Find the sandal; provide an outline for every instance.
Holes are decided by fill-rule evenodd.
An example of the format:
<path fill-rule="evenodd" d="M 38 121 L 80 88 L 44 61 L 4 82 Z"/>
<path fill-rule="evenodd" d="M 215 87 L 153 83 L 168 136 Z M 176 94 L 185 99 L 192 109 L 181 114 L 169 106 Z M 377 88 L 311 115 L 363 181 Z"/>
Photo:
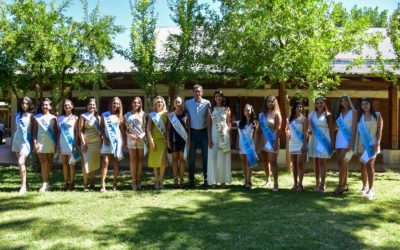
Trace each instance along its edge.
<path fill-rule="evenodd" d="M 304 190 L 303 185 L 302 184 L 298 184 L 296 191 L 299 192 L 303 192 Z"/>
<path fill-rule="evenodd" d="M 89 192 L 88 184 L 84 184 L 84 190 L 82 191 L 86 192 Z"/>
<path fill-rule="evenodd" d="M 64 185 L 64 189 L 63 187 L 64 191 L 67 191 L 69 188 L 69 182 L 65 182 Z"/>
<path fill-rule="evenodd" d="M 173 188 L 176 189 L 179 187 L 179 183 L 178 185 L 179 181 L 179 177 L 175 177 L 174 180 Z"/>
<path fill-rule="evenodd" d="M 68 189 L 69 191 L 73 191 L 75 189 L 75 185 L 74 182 L 70 182 L 72 183 L 69 183 Z"/>
<path fill-rule="evenodd" d="M 344 190 L 343 187 L 342 187 L 338 185 L 335 189 L 333 193 L 333 194 L 338 195 L 343 194 Z"/>

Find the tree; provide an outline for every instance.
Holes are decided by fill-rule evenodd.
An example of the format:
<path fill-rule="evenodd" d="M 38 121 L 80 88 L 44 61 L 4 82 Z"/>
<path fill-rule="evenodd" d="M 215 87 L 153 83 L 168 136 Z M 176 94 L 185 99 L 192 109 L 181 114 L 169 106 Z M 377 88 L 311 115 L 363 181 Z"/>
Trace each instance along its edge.
<path fill-rule="evenodd" d="M 202 10 L 205 10 L 206 5 L 202 5 L 196 0 L 168 0 L 169 6 L 172 12 L 171 18 L 180 29 L 180 33 L 176 34 L 170 34 L 165 45 L 165 51 L 162 59 L 164 72 L 169 83 L 169 95 L 171 99 L 178 94 L 187 79 L 192 79 L 197 76 L 201 75 L 200 72 L 203 69 L 200 58 L 203 52 L 202 43 L 204 39 L 204 30 L 205 18 L 202 14 Z"/>
<path fill-rule="evenodd" d="M 103 72 L 105 68 L 102 64 L 104 59 L 112 57 L 113 51 L 118 47 L 112 41 L 113 37 L 123 29 L 119 26 L 115 26 L 113 17 L 100 15 L 98 5 L 89 13 L 87 0 L 81 0 L 84 7 L 84 20 L 79 22 L 64 14 L 72 0 L 66 0 L 57 5 L 54 0 L 48 5 L 44 1 L 30 0 L 17 0 L 5 6 L 1 20 L 2 25 L 0 29 L 2 38 L 0 45 L 2 58 L 8 59 L 1 61 L 6 65 L 12 65 L 12 71 L 8 70 L 7 82 L 3 82 L 3 86 L 12 90 L 16 94 L 20 91 L 24 92 L 28 89 L 35 89 L 37 97 L 42 97 L 45 88 L 52 90 L 53 101 L 58 104 L 62 98 L 68 97 L 72 89 L 81 90 L 79 93 L 85 94 L 87 89 L 93 84 L 102 83 L 104 78 Z M 1 72 L 7 72 L 4 68 Z"/>
<path fill-rule="evenodd" d="M 133 77 L 144 91 L 148 102 L 148 108 L 151 109 L 152 100 L 157 93 L 156 88 L 156 84 L 160 78 L 160 73 L 157 67 L 157 60 L 155 47 L 156 43 L 155 31 L 156 21 L 156 16 L 154 12 L 154 8 L 155 0 L 135 0 L 130 3 L 133 20 L 131 28 L 131 36 L 130 53 L 125 52 L 125 57 L 131 61 L 134 66 L 132 70 Z"/>
<path fill-rule="evenodd" d="M 395 66 L 395 68 L 400 69 L 400 6 L 392 15 L 389 24 L 389 28 L 388 32 L 396 55 Z"/>
<path fill-rule="evenodd" d="M 373 8 L 367 7 L 360 8 L 356 5 L 349 11 L 343 6 L 341 1 L 333 6 L 331 14 L 332 17 L 335 21 L 336 26 L 343 27 L 346 22 L 350 20 L 356 20 L 362 18 L 362 19 L 367 18 L 370 28 L 382 28 L 387 27 L 388 15 L 388 11 L 386 10 L 380 11 L 378 7 Z"/>

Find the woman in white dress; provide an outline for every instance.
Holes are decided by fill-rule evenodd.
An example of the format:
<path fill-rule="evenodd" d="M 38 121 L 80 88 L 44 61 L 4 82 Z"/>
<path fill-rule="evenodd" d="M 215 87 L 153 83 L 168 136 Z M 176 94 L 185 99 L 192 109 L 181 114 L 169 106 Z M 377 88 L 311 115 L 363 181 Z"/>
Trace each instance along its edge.
<path fill-rule="evenodd" d="M 361 167 L 362 187 L 360 194 L 364 196 L 367 200 L 371 200 L 375 199 L 374 180 L 374 165 L 376 156 L 380 151 L 380 145 L 382 137 L 383 123 L 382 115 L 378 112 L 376 112 L 371 99 L 367 98 L 361 98 L 361 109 L 359 113 L 360 115 L 358 126 L 358 137 L 357 150 L 359 159 L 361 163 Z M 366 144 L 368 148 L 365 147 Z"/>
<path fill-rule="evenodd" d="M 338 129 L 336 136 L 335 145 L 338 160 L 339 174 L 339 182 L 333 194 L 341 194 L 345 191 L 348 191 L 347 179 L 348 173 L 348 164 L 351 159 L 345 157 L 346 155 L 350 156 L 352 153 L 357 131 L 357 123 L 358 117 L 357 112 L 354 107 L 348 95 L 342 95 L 339 100 L 338 110 L 336 116 L 336 122 Z"/>
<path fill-rule="evenodd" d="M 255 166 L 257 165 L 256 162 L 258 158 L 255 151 L 255 147 L 254 136 L 257 135 L 259 124 L 256 118 L 256 114 L 254 108 L 250 104 L 246 104 L 244 108 L 242 119 L 239 121 L 237 121 L 238 130 L 237 143 L 237 147 L 241 160 L 243 169 L 244 181 L 245 179 L 244 186 L 245 189 L 251 189 L 252 185 L 251 178 L 251 169 L 249 165 L 249 158 L 246 153 L 249 149 L 246 150 L 246 144 L 243 140 L 243 134 L 241 137 L 241 133 L 246 133 L 247 140 L 250 140 L 250 144 L 253 150 L 254 151 L 249 153 L 253 155 L 255 162 Z"/>
<path fill-rule="evenodd" d="M 26 158 L 31 154 L 32 148 L 31 149 L 32 141 L 32 122 L 34 110 L 33 101 L 28 97 L 24 97 L 20 106 L 18 113 L 15 114 L 16 125 L 17 129 L 13 136 L 12 151 L 16 153 L 18 161 L 19 170 L 21 179 L 21 187 L 18 194 L 25 194 L 28 188 L 27 179 Z"/>
<path fill-rule="evenodd" d="M 89 176 L 91 181 L 90 187 L 93 191 L 95 188 L 95 176 L 96 172 L 100 167 L 100 157 L 101 139 L 99 130 L 100 124 L 100 117 L 97 112 L 96 104 L 96 100 L 94 98 L 90 98 L 87 104 L 86 112 L 80 116 L 79 121 L 78 129 L 81 146 L 82 156 L 82 170 L 84 181 L 84 192 L 89 192 L 88 182 Z"/>
<path fill-rule="evenodd" d="M 221 187 L 225 187 L 226 184 L 231 182 L 231 151 L 230 140 L 231 118 L 231 112 L 229 107 L 227 107 L 223 92 L 218 90 L 214 92 L 214 101 L 213 105 L 209 111 L 207 120 L 208 142 L 209 150 L 208 148 L 207 180 L 208 184 L 215 188 L 217 183 L 221 183 Z"/>
<path fill-rule="evenodd" d="M 278 191 L 278 166 L 277 161 L 279 150 L 280 142 L 279 137 L 282 124 L 282 119 L 280 111 L 278 102 L 275 96 L 269 95 L 264 100 L 262 108 L 262 111 L 259 115 L 259 121 L 260 127 L 258 135 L 257 146 L 257 151 L 261 154 L 264 170 L 266 177 L 266 186 L 271 186 L 270 174 L 271 170 L 274 179 L 273 190 L 274 192 Z M 267 135 L 269 139 L 266 138 Z"/>
<path fill-rule="evenodd" d="M 293 168 L 294 187 L 291 189 L 301 193 L 303 190 L 304 164 L 306 159 L 307 151 L 306 147 L 308 138 L 308 121 L 304 113 L 304 103 L 300 101 L 296 101 L 292 104 L 290 116 L 287 123 L 285 131 L 289 139 L 289 153 Z"/>
<path fill-rule="evenodd" d="M 78 117 L 73 114 L 74 108 L 72 101 L 66 99 L 64 102 L 63 116 L 58 117 L 59 139 L 58 151 L 62 161 L 63 166 L 64 186 L 64 190 L 68 190 L 72 191 L 75 187 L 74 181 L 75 173 L 75 165 L 76 161 L 81 157 L 78 156 L 77 135 L 77 123 Z"/>
<path fill-rule="evenodd" d="M 143 165 L 144 153 L 146 133 L 146 115 L 143 109 L 142 101 L 140 97 L 134 97 L 132 103 L 132 110 L 125 114 L 125 122 L 127 142 L 127 148 L 129 149 L 130 161 L 130 169 L 132 181 L 132 190 L 141 190 L 141 178 Z"/>
<path fill-rule="evenodd" d="M 331 113 L 327 109 L 325 101 L 323 97 L 317 97 L 315 100 L 315 111 L 310 113 L 308 118 L 309 122 L 309 132 L 311 133 L 309 143 L 309 157 L 313 158 L 314 165 L 314 169 L 316 181 L 316 186 L 315 190 L 319 192 L 325 192 L 326 187 L 325 182 L 327 170 L 327 161 L 331 156 L 333 152 L 334 146 L 334 139 L 333 118 Z"/>
<path fill-rule="evenodd" d="M 43 180 L 43 184 L 39 191 L 40 192 L 45 192 L 50 190 L 49 180 L 51 169 L 51 164 L 58 144 L 57 139 L 58 130 L 57 121 L 57 117 L 51 114 L 52 108 L 50 99 L 46 98 L 42 101 L 41 107 L 42 113 L 35 115 L 33 125 L 33 143 L 35 152 L 37 152 L 41 167 L 42 178 Z"/>
<path fill-rule="evenodd" d="M 121 136 L 126 133 L 124 131 L 124 126 L 123 107 L 121 99 L 115 96 L 109 103 L 109 111 L 102 114 L 101 119 L 100 128 L 100 132 L 102 136 L 103 142 L 101 149 L 101 153 L 103 156 L 102 162 L 101 181 L 101 192 L 106 192 L 105 181 L 107 174 L 110 157 L 113 156 L 114 161 L 113 168 L 114 166 L 114 171 L 113 190 L 117 190 L 117 180 L 119 172 L 119 161 L 123 159 L 123 155 L 122 150 L 125 146 L 125 141 L 126 137 Z"/>

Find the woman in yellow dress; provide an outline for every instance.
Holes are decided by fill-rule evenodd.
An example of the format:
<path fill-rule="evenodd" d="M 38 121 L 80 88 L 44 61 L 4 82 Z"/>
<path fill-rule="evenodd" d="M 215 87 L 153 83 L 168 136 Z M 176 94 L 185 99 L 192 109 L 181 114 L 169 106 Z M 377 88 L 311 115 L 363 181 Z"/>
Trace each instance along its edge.
<path fill-rule="evenodd" d="M 147 130 L 147 134 L 150 148 L 149 146 L 148 166 L 154 169 L 155 183 L 155 189 L 164 189 L 163 182 L 165 170 L 167 163 L 167 159 L 166 155 L 167 151 L 166 130 L 166 126 L 168 114 L 165 101 L 163 97 L 158 96 L 153 99 L 153 107 L 154 111 L 149 114 Z"/>

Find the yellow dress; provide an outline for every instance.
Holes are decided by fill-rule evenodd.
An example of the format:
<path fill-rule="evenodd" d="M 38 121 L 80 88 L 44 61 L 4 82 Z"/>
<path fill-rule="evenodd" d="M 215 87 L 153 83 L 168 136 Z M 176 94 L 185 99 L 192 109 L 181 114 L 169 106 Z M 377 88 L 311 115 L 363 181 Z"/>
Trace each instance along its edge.
<path fill-rule="evenodd" d="M 166 159 L 167 143 L 165 135 L 162 134 L 159 129 L 154 123 L 150 117 L 150 121 L 152 124 L 152 134 L 156 149 L 154 151 L 151 147 L 149 148 L 148 165 L 151 168 L 159 168 L 163 166 L 166 166 Z M 164 113 L 159 113 L 157 114 L 161 116 L 161 118 L 164 123 L 165 127 L 167 126 L 168 112 L 162 112 Z"/>
<path fill-rule="evenodd" d="M 84 163 L 84 169 L 86 173 L 89 173 L 96 170 L 100 168 L 100 164 L 101 154 L 100 155 L 101 142 L 100 135 L 98 131 L 99 124 L 99 120 L 91 118 L 91 122 L 84 118 L 85 122 L 84 123 L 84 138 L 88 148 L 85 154 L 82 150 L 82 152 Z"/>

